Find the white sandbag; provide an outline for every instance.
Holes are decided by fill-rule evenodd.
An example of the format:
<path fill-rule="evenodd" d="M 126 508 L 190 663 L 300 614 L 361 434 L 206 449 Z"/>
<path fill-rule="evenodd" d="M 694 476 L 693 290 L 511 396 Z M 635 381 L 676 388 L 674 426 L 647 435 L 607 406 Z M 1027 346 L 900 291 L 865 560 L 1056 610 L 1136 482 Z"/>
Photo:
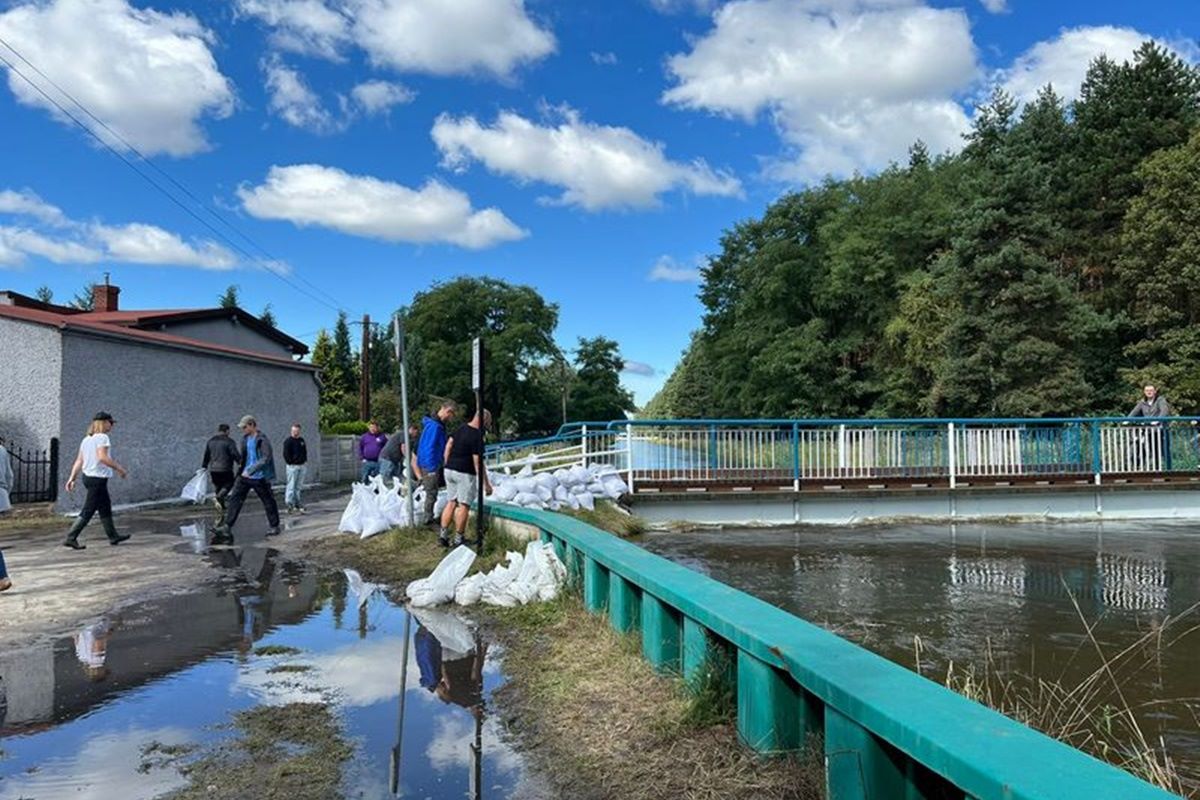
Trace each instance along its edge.
<path fill-rule="evenodd" d="M 475 637 L 471 626 L 456 611 L 431 608 L 413 608 L 412 613 L 419 623 L 437 639 L 442 648 L 442 662 L 458 660 L 473 653 L 475 648 Z"/>
<path fill-rule="evenodd" d="M 207 470 L 202 468 L 197 470 L 191 479 L 186 483 L 181 492 L 181 498 L 196 504 L 203 503 L 209 493 L 210 483 L 209 474 Z"/>
<path fill-rule="evenodd" d="M 537 485 L 536 480 L 526 477 L 516 479 L 515 484 L 519 493 L 533 493 L 535 490 Z"/>
<path fill-rule="evenodd" d="M 366 582 L 356 570 L 350 569 L 344 569 L 343 571 L 348 583 L 348 594 L 353 596 L 356 601 L 356 607 L 361 608 L 367 603 L 370 597 L 382 588 L 380 585 L 374 583 Z"/>
<path fill-rule="evenodd" d="M 605 495 L 605 490 L 604 485 L 598 480 L 594 480 L 586 485 L 587 491 L 593 495 Z"/>
<path fill-rule="evenodd" d="M 440 519 L 442 513 L 448 504 L 449 502 L 449 495 L 447 491 L 443 490 L 439 492 L 439 493 L 435 502 L 434 511 L 435 518 Z"/>
<path fill-rule="evenodd" d="M 569 494 L 567 501 L 569 507 L 573 510 L 579 510 L 581 506 L 580 499 L 580 495 L 573 494 Z"/>
<path fill-rule="evenodd" d="M 544 487 L 552 492 L 554 488 L 558 485 L 557 479 L 551 473 L 539 473 L 534 479 L 538 486 Z"/>
<path fill-rule="evenodd" d="M 564 468 L 560 468 L 552 473 L 555 480 L 560 484 L 568 484 L 571 482 L 570 471 Z"/>
<path fill-rule="evenodd" d="M 512 501 L 518 494 L 518 489 L 515 481 L 507 481 L 499 485 L 494 485 L 493 498 L 505 502 Z"/>
<path fill-rule="evenodd" d="M 520 570 L 516 576 L 507 586 L 505 592 L 515 600 L 517 604 L 523 605 L 528 603 L 537 596 L 539 588 L 539 565 L 536 558 L 529 556 L 533 548 L 527 547 L 527 557 L 523 557 Z"/>
<path fill-rule="evenodd" d="M 543 485 L 538 485 L 536 488 L 536 494 L 542 502 L 547 502 L 554 498 L 553 490 Z"/>
<path fill-rule="evenodd" d="M 595 499 L 593 494 L 589 493 L 582 493 L 584 494 L 575 495 L 581 507 L 582 508 L 588 511 L 593 511 L 595 507 Z"/>
<path fill-rule="evenodd" d="M 570 470 L 570 485 L 583 484 L 590 482 L 591 476 L 588 469 L 580 465 L 575 465 Z"/>
<path fill-rule="evenodd" d="M 362 527 L 361 538 L 364 539 L 383 533 L 389 530 L 393 527 L 376 504 L 372 504 L 370 508 L 365 508 L 360 517 Z"/>
<path fill-rule="evenodd" d="M 624 481 L 616 474 L 612 474 L 605 477 L 601 482 L 604 488 L 604 495 L 611 499 L 615 500 L 628 493 L 628 487 Z"/>
<path fill-rule="evenodd" d="M 566 578 L 566 568 L 559 559 L 552 545 L 535 541 L 530 543 L 526 553 L 526 561 L 535 561 L 537 569 L 537 599 L 544 601 L 553 600 L 558 594 L 560 588 Z"/>
<path fill-rule="evenodd" d="M 517 474 L 517 478 L 527 478 L 533 475 L 533 468 L 532 463 L 526 463 L 522 468 Z M 531 462 L 536 459 L 531 458 Z"/>
<path fill-rule="evenodd" d="M 586 484 L 580 483 L 572 486 L 570 490 L 573 494 L 578 495 L 587 494 L 588 490 Z"/>
<path fill-rule="evenodd" d="M 414 607 L 428 607 L 446 603 L 454 598 L 457 585 L 465 577 L 476 557 L 475 552 L 468 547 L 460 546 L 453 549 L 436 567 L 429 577 L 411 582 L 406 589 L 406 593 Z"/>
<path fill-rule="evenodd" d="M 487 576 L 482 589 L 482 598 L 483 602 L 493 605 L 511 606 L 517 604 L 507 592 L 508 587 L 519 573 L 524 557 L 518 552 L 510 551 L 505 555 L 509 564 L 496 566 Z"/>
<path fill-rule="evenodd" d="M 559 484 L 554 490 L 554 499 L 560 502 L 568 502 L 569 498 L 571 494 L 567 487 Z"/>
<path fill-rule="evenodd" d="M 406 505 L 399 495 L 392 491 L 388 491 L 379 496 L 379 510 L 381 514 L 391 527 L 400 527 L 408 524 L 407 511 Z"/>
<path fill-rule="evenodd" d="M 356 533 L 361 534 L 362 530 L 361 518 L 362 503 L 361 496 L 365 489 L 361 484 L 353 484 L 352 489 L 352 496 L 340 520 L 338 528 L 340 532 Z"/>
<path fill-rule="evenodd" d="M 466 606 L 473 605 L 481 601 L 484 584 L 487 578 L 486 574 L 481 572 L 464 578 L 455 588 L 454 601 L 457 605 Z"/>

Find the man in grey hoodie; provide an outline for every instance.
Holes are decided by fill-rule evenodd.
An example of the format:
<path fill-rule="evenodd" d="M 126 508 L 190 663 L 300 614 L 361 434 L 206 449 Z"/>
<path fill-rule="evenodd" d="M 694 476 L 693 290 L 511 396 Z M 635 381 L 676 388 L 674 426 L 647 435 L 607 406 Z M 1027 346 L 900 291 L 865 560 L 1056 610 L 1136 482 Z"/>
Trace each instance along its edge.
<path fill-rule="evenodd" d="M 1157 418 L 1175 416 L 1175 412 L 1166 399 L 1160 395 L 1154 385 L 1147 384 L 1143 390 L 1143 396 L 1127 416 L 1132 417 Z M 1161 426 L 1161 431 L 1157 433 L 1161 438 L 1162 468 L 1169 471 L 1173 465 L 1170 431 L 1166 424 L 1154 422 L 1150 425 Z"/>
<path fill-rule="evenodd" d="M 227 496 L 234 486 L 236 470 L 239 463 L 239 451 L 237 445 L 229 435 L 229 426 L 223 423 L 218 426 L 217 433 L 207 441 L 201 467 L 208 470 L 215 491 L 214 500 L 220 509 L 224 509 Z"/>
<path fill-rule="evenodd" d="M 254 417 L 247 415 L 242 417 L 239 427 L 244 434 L 239 459 L 243 467 L 228 498 L 224 519 L 215 531 L 214 543 L 228 543 L 232 541 L 232 529 L 240 513 L 242 505 L 250 491 L 254 491 L 264 506 L 269 523 L 268 536 L 278 535 L 280 525 L 278 507 L 271 489 L 271 481 L 276 477 L 271 444 L 265 433 L 259 430 Z"/>

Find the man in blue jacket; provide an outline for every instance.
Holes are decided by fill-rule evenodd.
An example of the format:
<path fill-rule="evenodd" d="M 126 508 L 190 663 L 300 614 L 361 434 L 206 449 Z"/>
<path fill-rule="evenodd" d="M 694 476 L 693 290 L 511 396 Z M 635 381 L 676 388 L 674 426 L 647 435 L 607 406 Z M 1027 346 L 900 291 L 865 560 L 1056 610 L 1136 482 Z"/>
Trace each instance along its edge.
<path fill-rule="evenodd" d="M 223 522 L 215 529 L 214 544 L 232 542 L 232 529 L 237 520 L 244 502 L 250 491 L 254 491 L 264 506 L 269 523 L 268 536 L 278 535 L 280 522 L 277 504 L 272 492 L 271 483 L 276 476 L 271 443 L 264 433 L 259 430 L 255 418 L 246 414 L 238 424 L 244 436 L 240 454 L 241 471 L 228 498 Z"/>
<path fill-rule="evenodd" d="M 444 401 L 434 416 L 426 415 L 417 449 L 412 459 L 413 474 L 425 489 L 423 524 L 428 526 L 436 523 L 434 512 L 443 467 L 445 447 L 448 439 L 445 424 L 455 415 L 455 405 L 453 401 Z"/>

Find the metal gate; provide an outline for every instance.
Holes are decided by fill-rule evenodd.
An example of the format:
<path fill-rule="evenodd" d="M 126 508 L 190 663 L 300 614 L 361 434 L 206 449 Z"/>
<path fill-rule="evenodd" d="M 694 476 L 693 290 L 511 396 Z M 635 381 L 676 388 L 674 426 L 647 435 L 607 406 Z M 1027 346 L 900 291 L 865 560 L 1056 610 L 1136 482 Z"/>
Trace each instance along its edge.
<path fill-rule="evenodd" d="M 10 460 L 13 469 L 14 483 L 9 498 L 13 504 L 22 503 L 53 502 L 57 499 L 59 476 L 59 439 L 52 438 L 48 449 L 41 450 L 15 447 L 9 450 Z"/>

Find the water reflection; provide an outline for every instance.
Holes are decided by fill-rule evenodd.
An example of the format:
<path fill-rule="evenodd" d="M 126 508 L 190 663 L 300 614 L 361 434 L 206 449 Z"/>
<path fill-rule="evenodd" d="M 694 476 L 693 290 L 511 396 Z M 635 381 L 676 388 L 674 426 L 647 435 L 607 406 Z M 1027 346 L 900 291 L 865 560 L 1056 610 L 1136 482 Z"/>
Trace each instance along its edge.
<path fill-rule="evenodd" d="M 355 750 L 342 788 L 348 797 L 537 797 L 543 794 L 486 710 L 492 693 L 504 681 L 495 651 L 467 620 L 441 611 L 410 615 L 356 575 L 314 572 L 266 547 L 211 550 L 207 555 L 229 571 L 230 579 L 208 591 L 123 610 L 57 641 L 0 655 L 0 800 L 81 796 L 127 800 L 158 797 L 184 784 L 176 765 L 154 761 L 152 744 L 205 747 L 233 734 L 225 726 L 233 712 L 264 704 L 323 702 L 333 705 Z"/>
<path fill-rule="evenodd" d="M 1200 634 L 1194 632 L 1200 589 L 1200 527 L 1190 524 L 1047 523 L 1041 524 L 874 525 L 773 530 L 726 530 L 650 534 L 643 540 L 646 548 L 691 566 L 855 640 L 910 668 L 916 664 L 916 637 L 920 637 L 922 668 L 940 677 L 952 662 L 959 668 L 988 661 L 1018 682 L 1048 681 L 1074 688 L 1102 665 L 1098 649 L 1112 666 L 1123 700 L 1108 680 L 1096 697 L 1097 704 L 1131 705 L 1152 742 L 1162 737 L 1188 770 L 1200 775 L 1200 739 L 1193 708 L 1200 691 Z"/>

